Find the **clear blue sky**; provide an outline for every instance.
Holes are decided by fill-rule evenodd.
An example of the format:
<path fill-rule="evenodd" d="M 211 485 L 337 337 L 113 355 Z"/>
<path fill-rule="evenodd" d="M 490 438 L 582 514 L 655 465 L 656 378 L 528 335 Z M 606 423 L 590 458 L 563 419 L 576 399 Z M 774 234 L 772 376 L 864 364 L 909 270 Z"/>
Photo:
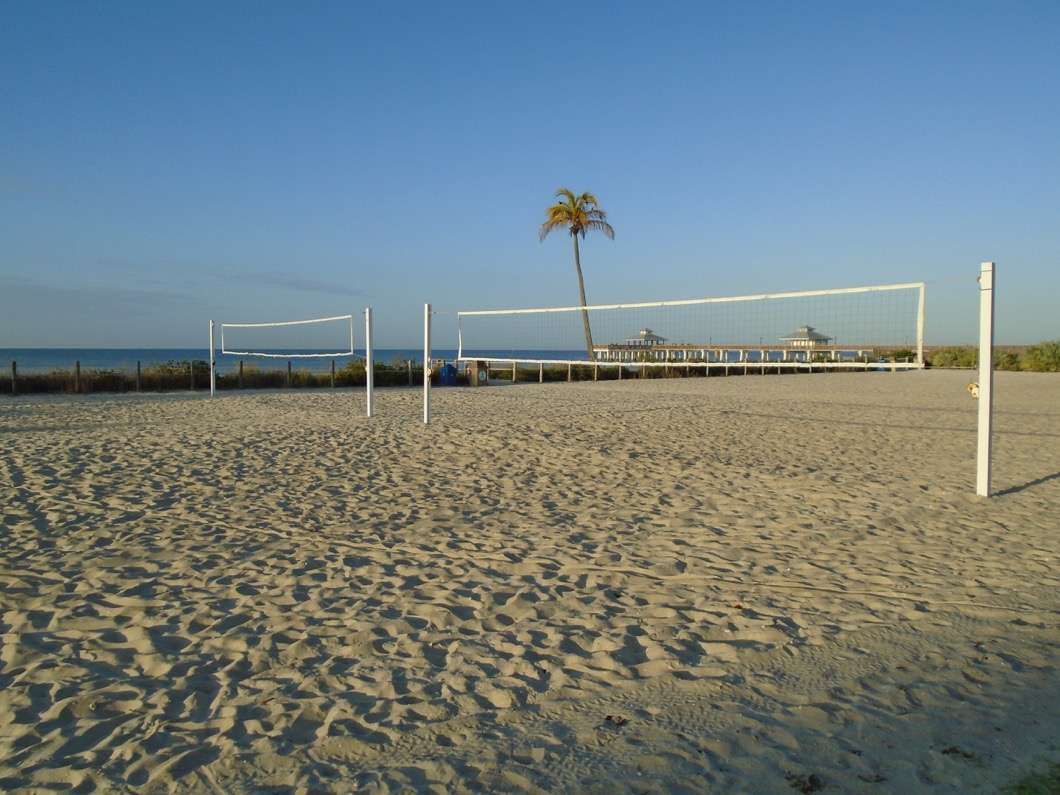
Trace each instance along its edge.
<path fill-rule="evenodd" d="M 0 347 L 172 347 L 204 345 L 209 321 L 251 322 L 321 317 L 373 308 L 379 348 L 418 345 L 425 301 L 441 311 L 575 305 L 578 299 L 570 240 L 560 232 L 539 243 L 538 228 L 558 186 L 595 193 L 617 233 L 614 241 L 592 234 L 581 248 L 589 304 L 738 295 L 927 280 L 929 344 L 975 341 L 976 277 L 981 261 L 997 261 L 997 342 L 1032 343 L 1060 335 L 1060 2 L 620 2 L 557 7 L 517 2 L 71 2 L 0 0 Z"/>

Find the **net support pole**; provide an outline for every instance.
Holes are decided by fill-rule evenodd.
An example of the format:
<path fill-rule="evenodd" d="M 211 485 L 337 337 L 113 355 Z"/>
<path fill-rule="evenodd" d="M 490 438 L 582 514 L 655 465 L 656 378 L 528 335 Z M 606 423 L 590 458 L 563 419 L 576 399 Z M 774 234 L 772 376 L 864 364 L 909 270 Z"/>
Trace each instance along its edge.
<path fill-rule="evenodd" d="M 365 335 L 366 361 L 366 411 L 369 418 L 373 417 L 374 403 L 374 370 L 373 347 L 372 324 L 372 312 L 371 308 L 365 308 L 365 315 L 366 328 Z"/>
<path fill-rule="evenodd" d="M 209 322 L 210 337 L 209 342 L 210 381 L 210 393 L 211 397 L 215 397 L 216 385 L 216 372 L 215 349 L 215 322 L 211 319 Z"/>
<path fill-rule="evenodd" d="M 994 363 L 994 262 L 982 263 L 979 280 L 980 302 L 979 377 L 979 397 L 976 492 L 979 496 L 990 497 L 990 489 L 992 441 L 992 417 L 993 399 L 992 395 Z"/>
<path fill-rule="evenodd" d="M 424 313 L 424 337 L 423 384 L 424 388 L 423 411 L 424 424 L 430 424 L 431 409 L 431 304 L 426 303 Z"/>
<path fill-rule="evenodd" d="M 924 332 L 925 310 L 926 298 L 925 293 L 926 289 L 926 285 L 921 283 L 919 291 L 917 331 L 917 363 L 920 369 L 924 369 L 925 365 L 924 346 Z"/>

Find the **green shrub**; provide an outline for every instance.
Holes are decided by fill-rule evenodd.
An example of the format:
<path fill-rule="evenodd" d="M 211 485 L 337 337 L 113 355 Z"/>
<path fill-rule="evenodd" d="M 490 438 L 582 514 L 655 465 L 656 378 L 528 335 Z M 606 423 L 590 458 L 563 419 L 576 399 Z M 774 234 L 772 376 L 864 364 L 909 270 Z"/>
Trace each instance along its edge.
<path fill-rule="evenodd" d="M 1021 358 L 1019 354 L 1011 350 L 1007 350 L 995 349 L 994 361 L 996 370 L 1018 371 L 1021 367 Z"/>
<path fill-rule="evenodd" d="M 1045 341 L 1029 347 L 1021 353 L 1009 348 L 994 348 L 994 369 L 1011 371 L 1060 372 L 1060 341 Z M 931 355 L 929 364 L 935 367 L 976 369 L 979 364 L 978 348 L 973 346 L 957 346 L 940 349 Z"/>
<path fill-rule="evenodd" d="M 930 360 L 931 365 L 935 367 L 956 368 L 978 368 L 979 351 L 977 347 L 962 346 L 956 347 L 944 348 L 933 353 Z"/>
<path fill-rule="evenodd" d="M 81 373 L 80 385 L 83 392 L 125 392 L 130 386 L 135 389 L 135 380 L 130 378 L 123 372 L 112 370 L 88 370 Z"/>
<path fill-rule="evenodd" d="M 1038 372 L 1060 372 L 1060 340 L 1041 342 L 1028 348 L 1021 357 L 1020 369 Z"/>
<path fill-rule="evenodd" d="M 190 389 L 193 379 L 196 387 L 201 387 L 209 383 L 210 364 L 203 360 L 186 360 L 178 361 L 170 360 L 166 362 L 149 364 L 142 369 L 142 387 L 149 390 Z"/>
<path fill-rule="evenodd" d="M 894 362 L 911 361 L 915 361 L 917 356 L 916 351 L 906 348 L 893 351 L 885 357 Z"/>

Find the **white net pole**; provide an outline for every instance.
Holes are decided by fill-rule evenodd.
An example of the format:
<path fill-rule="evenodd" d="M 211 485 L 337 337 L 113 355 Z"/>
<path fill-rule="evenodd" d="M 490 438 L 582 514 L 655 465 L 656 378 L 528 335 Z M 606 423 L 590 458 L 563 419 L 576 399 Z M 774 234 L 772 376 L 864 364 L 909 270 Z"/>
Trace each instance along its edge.
<path fill-rule="evenodd" d="M 922 283 L 920 287 L 918 307 L 917 334 L 917 363 L 922 369 L 925 365 L 924 345 L 925 337 L 925 332 L 926 284 Z"/>
<path fill-rule="evenodd" d="M 366 326 L 366 391 L 367 415 L 370 419 L 373 415 L 374 379 L 373 343 L 372 330 L 372 312 L 371 308 L 366 308 L 365 312 Z"/>
<path fill-rule="evenodd" d="M 216 385 L 216 366 L 215 343 L 215 322 L 211 319 L 209 322 L 209 351 L 210 373 L 210 393 L 211 397 L 215 397 Z"/>
<path fill-rule="evenodd" d="M 424 313 L 424 332 L 423 385 L 424 389 L 423 408 L 423 416 L 425 425 L 430 423 L 431 403 L 431 375 L 430 371 L 431 353 L 431 305 L 426 303 Z"/>
<path fill-rule="evenodd" d="M 981 496 L 990 497 L 990 490 L 992 439 L 992 393 L 994 362 L 994 335 L 993 331 L 994 311 L 994 262 L 982 263 L 979 280 L 980 296 L 979 382 L 979 395 L 976 493 Z"/>

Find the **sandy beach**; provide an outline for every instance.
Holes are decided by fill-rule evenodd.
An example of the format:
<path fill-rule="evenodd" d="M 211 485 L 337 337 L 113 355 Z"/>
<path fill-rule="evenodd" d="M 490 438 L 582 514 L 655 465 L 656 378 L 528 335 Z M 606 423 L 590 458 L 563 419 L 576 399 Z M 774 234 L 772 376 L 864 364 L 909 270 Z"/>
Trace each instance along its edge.
<path fill-rule="evenodd" d="M 11 793 L 712 793 L 994 793 L 1060 753 L 1060 375 L 997 373 L 993 498 L 974 495 L 977 403 L 965 389 L 972 373 L 930 371 L 511 385 L 433 390 L 431 425 L 423 425 L 420 390 L 380 390 L 370 419 L 362 391 L 0 398 L 0 791 Z"/>

